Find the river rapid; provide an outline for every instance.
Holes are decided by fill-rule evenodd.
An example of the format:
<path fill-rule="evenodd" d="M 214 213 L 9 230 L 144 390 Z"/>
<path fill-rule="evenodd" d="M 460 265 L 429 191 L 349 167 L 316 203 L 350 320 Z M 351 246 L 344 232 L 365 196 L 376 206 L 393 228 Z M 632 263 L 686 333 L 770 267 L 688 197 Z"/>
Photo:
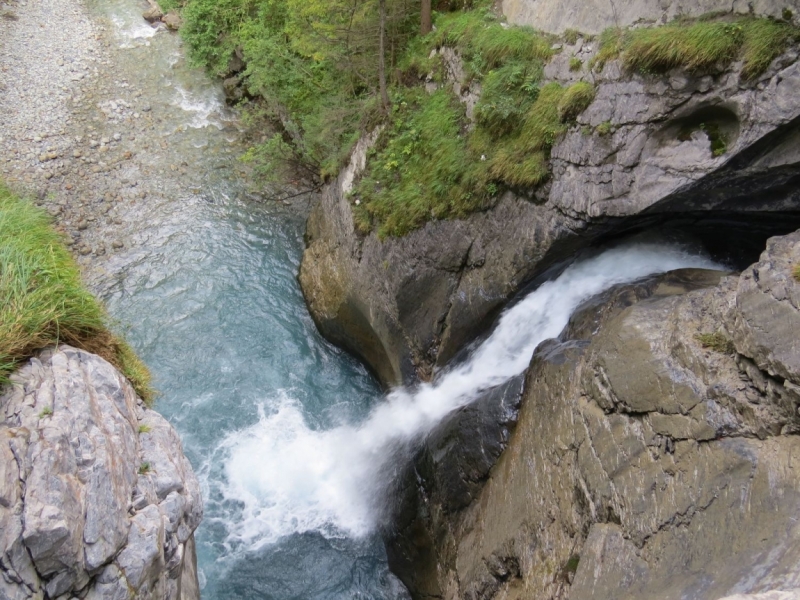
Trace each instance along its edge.
<path fill-rule="evenodd" d="M 540 341 L 558 335 L 578 304 L 609 287 L 651 274 L 683 267 L 716 267 L 710 260 L 672 245 L 632 242 L 583 259 L 506 311 L 492 334 L 464 362 L 439 375 L 434 383 L 384 394 L 364 366 L 320 337 L 306 309 L 297 281 L 308 198 L 288 204 L 260 200 L 248 187 L 248 172 L 238 160 L 247 145 L 235 115 L 226 107 L 220 86 L 186 63 L 178 35 L 152 28 L 140 18 L 144 6 L 134 0 L 90 0 L 89 7 L 99 26 L 98 47 L 87 50 L 87 64 L 97 61 L 92 92 L 86 92 L 67 131 L 54 134 L 84 172 L 72 185 L 93 199 L 75 208 L 57 196 L 43 201 L 73 241 L 92 288 L 105 300 L 115 320 L 152 371 L 161 394 L 156 407 L 180 432 L 185 450 L 203 485 L 206 517 L 196 533 L 201 590 L 205 599 L 402 599 L 409 595 L 389 570 L 379 532 L 386 502 L 385 490 L 413 444 L 447 415 L 475 399 L 481 392 L 522 372 Z M 61 181 L 57 159 L 20 173 L 21 180 Z"/>

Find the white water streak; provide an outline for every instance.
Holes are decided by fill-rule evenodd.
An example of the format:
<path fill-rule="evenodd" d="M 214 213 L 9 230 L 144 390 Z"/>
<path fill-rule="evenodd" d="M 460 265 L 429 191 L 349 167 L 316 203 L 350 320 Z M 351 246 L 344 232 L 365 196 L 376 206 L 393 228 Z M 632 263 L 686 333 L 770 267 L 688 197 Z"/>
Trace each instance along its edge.
<path fill-rule="evenodd" d="M 241 520 L 228 524 L 231 540 L 254 548 L 293 533 L 320 531 L 328 535 L 364 536 L 375 529 L 379 502 L 394 451 L 430 431 L 444 416 L 476 399 L 482 391 L 502 383 L 525 370 L 539 342 L 559 335 L 576 308 L 585 300 L 617 284 L 631 282 L 648 275 L 686 267 L 721 268 L 707 258 L 691 254 L 673 245 L 636 243 L 618 247 L 572 265 L 556 279 L 544 284 L 504 314 L 492 335 L 476 349 L 468 361 L 442 376 L 436 383 L 423 385 L 416 390 L 396 389 L 358 426 L 341 426 L 321 432 L 308 428 L 300 405 L 283 393 L 263 411 L 259 422 L 246 430 L 229 435 L 216 454 L 227 456 L 225 498 L 244 504 Z"/>

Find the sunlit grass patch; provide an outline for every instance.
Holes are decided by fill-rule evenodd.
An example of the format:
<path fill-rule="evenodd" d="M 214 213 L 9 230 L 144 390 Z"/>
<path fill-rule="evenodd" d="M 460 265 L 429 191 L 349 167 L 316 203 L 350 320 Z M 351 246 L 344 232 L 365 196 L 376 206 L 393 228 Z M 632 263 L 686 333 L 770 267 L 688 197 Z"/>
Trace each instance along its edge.
<path fill-rule="evenodd" d="M 0 184 L 0 382 L 5 382 L 17 364 L 45 347 L 62 342 L 98 354 L 116 366 L 130 379 L 136 390 L 146 402 L 152 402 L 153 396 L 148 370 L 124 341 L 109 332 L 107 316 L 102 306 L 83 286 L 78 268 L 44 213 Z"/>

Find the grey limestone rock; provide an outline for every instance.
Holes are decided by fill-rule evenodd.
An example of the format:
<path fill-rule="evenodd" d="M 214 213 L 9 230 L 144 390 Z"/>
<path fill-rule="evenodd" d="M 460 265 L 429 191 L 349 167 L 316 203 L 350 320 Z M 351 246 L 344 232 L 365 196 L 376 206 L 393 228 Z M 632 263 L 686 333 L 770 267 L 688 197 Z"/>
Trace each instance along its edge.
<path fill-rule="evenodd" d="M 739 14 L 755 14 L 782 18 L 784 9 L 792 10 L 795 20 L 800 14 L 800 3 L 795 0 L 752 0 L 638 0 L 623 2 L 612 0 L 502 0 L 503 12 L 511 23 L 528 26 L 551 33 L 563 33 L 567 28 L 590 34 L 598 34 L 610 27 L 625 27 L 638 24 L 662 23 L 680 16 L 694 17 L 713 12 Z"/>
<path fill-rule="evenodd" d="M 95 599 L 138 598 L 177 598 L 185 551 L 202 516 L 202 501 L 198 482 L 182 450 L 176 432 L 160 415 L 145 407 L 124 377 L 102 358 L 67 346 L 42 352 L 19 369 L 0 397 L 0 582 L 0 598 L 60 597 L 69 594 Z"/>
<path fill-rule="evenodd" d="M 519 419 L 503 453 L 467 504 L 454 510 L 435 491 L 435 482 L 454 475 L 424 468 L 419 459 L 391 531 L 386 536 L 391 566 L 416 597 L 598 600 L 656 598 L 720 599 L 726 596 L 766 599 L 795 597 L 800 586 L 800 475 L 796 463 L 800 445 L 797 351 L 792 334 L 800 312 L 792 300 L 800 289 L 791 272 L 800 255 L 799 232 L 771 240 L 758 262 L 737 277 L 719 272 L 683 270 L 613 290 L 579 309 L 559 339 L 546 341 L 537 350 L 527 372 Z M 705 348 L 700 334 L 715 333 L 728 343 Z"/>

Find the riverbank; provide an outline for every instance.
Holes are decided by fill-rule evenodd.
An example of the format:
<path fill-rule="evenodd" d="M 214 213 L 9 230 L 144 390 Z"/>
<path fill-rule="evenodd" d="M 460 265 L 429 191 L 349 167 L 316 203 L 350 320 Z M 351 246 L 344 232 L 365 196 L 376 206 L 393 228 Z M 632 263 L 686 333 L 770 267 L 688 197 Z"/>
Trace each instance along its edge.
<path fill-rule="evenodd" d="M 0 175 L 11 188 L 32 198 L 51 215 L 84 272 L 84 278 L 94 293 L 103 293 L 120 280 L 119 274 L 142 257 L 140 249 L 152 233 L 149 220 L 164 206 L 199 189 L 197 183 L 205 176 L 193 160 L 202 151 L 219 159 L 214 167 L 234 177 L 244 173 L 244 168 L 231 159 L 243 152 L 234 114 L 227 113 L 212 90 L 175 86 L 156 76 L 134 80 L 125 75 L 128 66 L 156 35 L 170 35 L 165 29 L 155 30 L 140 18 L 138 6 L 132 7 L 136 18 L 117 23 L 92 4 L 45 0 L 37 2 L 11 2 L 2 5 L 0 28 Z M 223 129 L 225 133 L 214 148 L 204 148 L 205 140 L 198 141 L 192 130 L 210 125 Z M 174 65 L 183 57 L 170 55 L 159 58 Z"/>

